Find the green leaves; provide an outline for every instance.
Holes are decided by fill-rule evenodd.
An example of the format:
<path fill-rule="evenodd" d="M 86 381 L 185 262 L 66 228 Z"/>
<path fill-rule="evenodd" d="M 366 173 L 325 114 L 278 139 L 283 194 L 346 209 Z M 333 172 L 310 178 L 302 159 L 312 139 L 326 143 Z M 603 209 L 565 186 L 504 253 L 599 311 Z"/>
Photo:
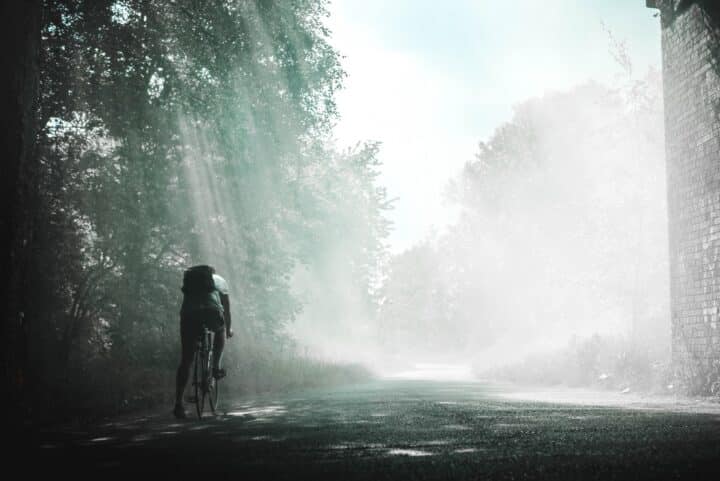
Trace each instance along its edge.
<path fill-rule="evenodd" d="M 191 2 L 131 0 L 68 0 L 46 3 L 47 21 L 44 29 L 43 96 L 41 110 L 48 126 L 41 139 L 46 166 L 48 215 L 69 221 L 76 228 L 60 232 L 68 239 L 59 252 L 51 253 L 52 239 L 44 239 L 52 270 L 68 272 L 70 285 L 82 286 L 96 278 L 93 289 L 69 289 L 66 303 L 88 305 L 88 321 L 116 357 L 144 362 L 158 336 L 176 324 L 181 269 L 191 263 L 212 263 L 230 282 L 237 320 L 270 339 L 301 312 L 303 305 L 291 284 L 299 264 L 321 271 L 329 249 L 342 255 L 349 276 L 366 295 L 384 248 L 382 242 L 388 227 L 381 214 L 388 207 L 383 191 L 375 186 L 377 145 L 372 143 L 341 155 L 330 146 L 329 133 L 335 114 L 334 95 L 344 76 L 337 52 L 331 47 L 323 21 L 326 13 L 324 0 L 281 2 L 251 1 Z"/>

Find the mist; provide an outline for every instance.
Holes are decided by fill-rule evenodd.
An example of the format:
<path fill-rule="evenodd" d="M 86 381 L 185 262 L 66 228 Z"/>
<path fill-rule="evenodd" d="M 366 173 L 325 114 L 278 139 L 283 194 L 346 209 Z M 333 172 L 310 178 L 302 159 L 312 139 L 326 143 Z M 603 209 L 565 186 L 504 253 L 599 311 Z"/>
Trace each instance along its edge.
<path fill-rule="evenodd" d="M 164 397 L 172 390 L 179 353 L 182 272 L 194 265 L 209 264 L 228 282 L 233 336 L 221 358 L 231 375 L 224 384 L 233 395 L 365 381 L 385 377 L 438 377 L 588 385 L 612 378 L 611 388 L 664 383 L 669 354 L 668 247 L 661 77 L 657 70 L 635 60 L 626 44 L 600 22 L 606 69 L 593 75 L 541 76 L 538 63 L 514 80 L 512 96 L 489 100 L 487 85 L 452 87 L 455 76 L 467 73 L 457 59 L 442 56 L 436 69 L 423 58 L 382 49 L 381 37 L 369 46 L 377 67 L 357 74 L 357 27 L 343 11 L 324 1 L 276 5 L 263 2 L 222 2 L 214 5 L 124 1 L 44 3 L 36 145 L 38 160 L 37 226 L 25 281 L 45 292 L 46 304 L 26 303 L 16 318 L 29 318 L 27 364 L 40 386 L 62 386 L 65 379 L 93 379 L 63 392 L 57 411 L 62 412 L 79 391 L 110 412 Z M 449 46 L 399 42 L 439 59 Z M 368 111 L 374 120 L 372 133 L 363 127 Z M 468 66 L 467 77 L 479 82 L 478 69 Z M 148 396 L 127 395 L 142 385 Z M 350 45 L 348 58 L 338 45 Z"/>
<path fill-rule="evenodd" d="M 521 382 L 572 382 L 571 358 L 590 357 L 586 384 L 617 374 L 635 378 L 634 384 L 650 370 L 659 389 L 669 376 L 670 340 L 667 203 L 660 65 L 647 67 L 648 58 L 635 55 L 620 31 L 626 26 L 616 18 L 595 20 L 588 33 L 601 48 L 579 57 L 556 37 L 538 39 L 536 56 L 549 62 L 568 61 L 566 76 L 552 76 L 551 68 L 531 62 L 508 80 L 508 94 L 499 90 L 488 100 L 486 83 L 477 70 L 490 61 L 504 62 L 501 50 L 465 66 L 457 76 L 457 61 L 439 35 L 462 38 L 474 22 L 456 19 L 456 32 L 430 31 L 422 49 L 409 42 L 419 34 L 412 25 L 400 41 L 389 26 L 406 7 L 389 10 L 389 20 L 370 21 L 365 14 L 342 2 L 332 8 L 339 45 L 348 49 L 349 93 L 340 92 L 341 119 L 334 132 L 341 145 L 363 132 L 380 141 L 378 185 L 387 185 L 394 207 L 385 215 L 395 223 L 386 242 L 386 252 L 376 270 L 377 281 L 370 286 L 373 304 L 359 306 L 357 287 L 340 268 L 331 279 L 333 296 L 311 295 L 297 320 L 288 327 L 292 337 L 326 360 L 357 360 L 386 376 L 451 376 L 512 378 Z M 519 16 L 535 14 L 529 28 L 571 29 L 551 14 L 557 6 L 541 14 L 532 8 Z M 368 75 L 369 64 L 391 73 L 386 83 Z M 515 41 L 485 25 L 502 46 Z M 511 114 L 498 117 L 496 103 L 515 97 L 502 106 Z M 466 145 L 471 132 L 491 132 L 475 136 L 470 156 Z M 531 372 L 527 367 L 544 363 L 547 373 Z M 432 21 L 418 12 L 416 22 Z M 472 53 L 481 47 L 473 41 L 468 47 Z M 369 31 L 388 41 L 365 37 Z M 501 119 L 488 129 L 488 118 Z"/>
<path fill-rule="evenodd" d="M 223 475 L 247 479 L 695 479 L 717 471 L 720 458 L 720 335 L 720 182 L 720 6 L 705 0 L 626 2 L 426 0 L 27 0 L 1 3 L 5 158 L 0 167 L 0 221 L 3 322 L 0 349 L 5 432 L 10 432 L 9 457 L 30 469 L 99 474 Z"/>
<path fill-rule="evenodd" d="M 401 373 L 456 376 L 459 371 L 482 377 L 530 359 L 551 364 L 559 354 L 596 343 L 593 375 L 608 376 L 614 357 L 643 355 L 648 363 L 668 365 L 670 328 L 667 218 L 661 75 L 655 68 L 636 76 L 627 50 L 608 41 L 618 61 L 612 85 L 589 81 L 569 89 L 553 90 L 515 105 L 512 119 L 498 126 L 489 138 L 480 139 L 475 156 L 444 187 L 444 209 L 456 213 L 446 227 L 432 231 L 407 250 L 385 257 L 374 293 L 377 300 L 374 312 L 358 306 L 352 285 L 340 270 L 332 278 L 335 310 L 329 321 L 317 312 L 324 307 L 322 298 L 312 298 L 293 326 L 293 336 L 329 359 L 358 360 L 387 376 Z"/>

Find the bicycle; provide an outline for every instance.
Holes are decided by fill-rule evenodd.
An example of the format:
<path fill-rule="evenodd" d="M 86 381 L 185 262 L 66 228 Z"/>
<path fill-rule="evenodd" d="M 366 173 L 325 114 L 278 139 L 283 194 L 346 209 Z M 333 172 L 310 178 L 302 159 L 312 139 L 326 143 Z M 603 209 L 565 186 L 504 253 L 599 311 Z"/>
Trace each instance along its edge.
<path fill-rule="evenodd" d="M 212 371 L 213 360 L 214 354 L 213 347 L 214 335 L 216 334 L 205 326 L 197 341 L 197 345 L 194 358 L 193 381 L 196 408 L 198 419 L 202 419 L 205 406 L 206 397 L 207 398 L 211 413 L 215 416 L 218 406 L 218 380 L 214 378 Z"/>

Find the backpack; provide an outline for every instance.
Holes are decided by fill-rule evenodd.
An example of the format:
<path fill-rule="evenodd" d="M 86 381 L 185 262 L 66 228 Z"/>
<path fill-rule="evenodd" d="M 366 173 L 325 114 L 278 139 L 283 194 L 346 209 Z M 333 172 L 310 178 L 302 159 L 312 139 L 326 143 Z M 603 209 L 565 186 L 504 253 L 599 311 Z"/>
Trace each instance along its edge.
<path fill-rule="evenodd" d="M 215 286 L 213 278 L 213 268 L 206 265 L 197 265 L 199 266 L 194 266 L 184 271 L 183 279 L 182 292 L 186 295 L 201 295 L 210 293 L 215 290 Z"/>

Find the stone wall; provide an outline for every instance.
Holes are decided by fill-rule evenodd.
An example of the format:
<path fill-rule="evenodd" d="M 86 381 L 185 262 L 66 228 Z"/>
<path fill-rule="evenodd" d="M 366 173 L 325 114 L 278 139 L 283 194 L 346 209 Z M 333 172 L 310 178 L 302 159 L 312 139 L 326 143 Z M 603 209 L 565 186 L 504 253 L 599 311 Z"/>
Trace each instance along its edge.
<path fill-rule="evenodd" d="M 718 7 L 706 7 L 706 2 L 659 0 L 647 4 L 660 8 L 662 19 L 662 37 L 669 223 L 673 362 L 677 373 L 691 391 L 706 390 L 720 373 L 720 367 L 714 364 L 720 359 L 720 124 L 717 119 L 720 108 L 720 83 L 716 62 L 718 17 L 711 10 Z"/>

